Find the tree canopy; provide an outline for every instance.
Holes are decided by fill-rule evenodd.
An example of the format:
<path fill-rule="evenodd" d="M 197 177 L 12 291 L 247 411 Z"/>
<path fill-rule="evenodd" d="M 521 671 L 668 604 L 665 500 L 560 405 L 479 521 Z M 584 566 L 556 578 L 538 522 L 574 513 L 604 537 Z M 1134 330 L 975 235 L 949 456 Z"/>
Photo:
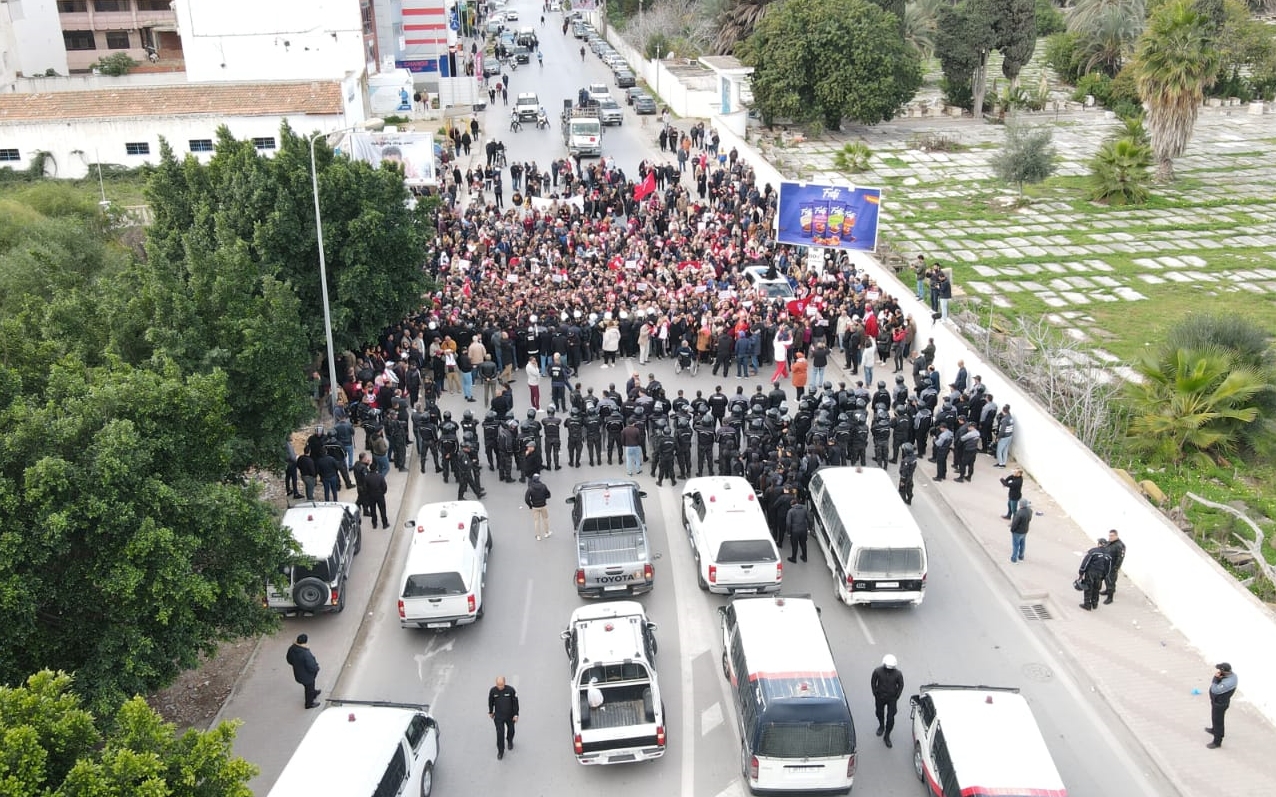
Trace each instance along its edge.
<path fill-rule="evenodd" d="M 256 767 L 231 753 L 236 725 L 226 722 L 207 732 L 189 730 L 180 736 L 139 697 L 126 702 L 111 716 L 113 729 L 104 735 L 95 725 L 94 716 L 81 706 L 81 700 L 71 690 L 71 676 L 44 670 L 33 675 L 20 687 L 0 686 L 0 794 L 57 797 L 252 797 L 247 783 L 256 773 Z"/>
<path fill-rule="evenodd" d="M 783 0 L 770 6 L 749 38 L 735 49 L 742 61 L 755 69 L 752 78 L 754 105 L 768 125 L 781 118 L 801 122 L 819 121 L 829 130 L 839 129 L 843 120 L 870 125 L 891 119 L 915 94 L 922 82 L 918 54 L 904 43 L 898 18 L 866 0 Z"/>
<path fill-rule="evenodd" d="M 999 50 L 1003 57 L 1003 74 L 1015 85 L 1021 68 L 1031 59 L 1036 43 L 1036 13 L 1034 0 L 965 0 L 954 5 L 944 5 L 939 9 L 935 42 L 935 51 L 941 62 L 945 92 L 950 102 L 970 109 L 978 116 L 982 111 L 988 57 L 991 51 Z"/>

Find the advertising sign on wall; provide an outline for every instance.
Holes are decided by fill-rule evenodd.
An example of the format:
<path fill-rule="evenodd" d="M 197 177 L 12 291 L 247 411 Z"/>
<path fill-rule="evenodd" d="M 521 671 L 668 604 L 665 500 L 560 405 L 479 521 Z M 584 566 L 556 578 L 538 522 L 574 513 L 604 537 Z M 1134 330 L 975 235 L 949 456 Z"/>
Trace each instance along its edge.
<path fill-rule="evenodd" d="M 350 138 L 350 156 L 355 159 L 362 160 L 376 167 L 385 162 L 397 162 L 403 170 L 405 186 L 412 187 L 433 186 L 437 184 L 435 169 L 435 147 L 432 134 L 404 132 L 400 133 L 377 132 L 352 134 Z"/>
<path fill-rule="evenodd" d="M 878 188 L 844 187 L 783 182 L 780 188 L 777 237 L 780 243 L 803 246 L 814 246 L 871 251 L 876 249 L 881 192 Z"/>

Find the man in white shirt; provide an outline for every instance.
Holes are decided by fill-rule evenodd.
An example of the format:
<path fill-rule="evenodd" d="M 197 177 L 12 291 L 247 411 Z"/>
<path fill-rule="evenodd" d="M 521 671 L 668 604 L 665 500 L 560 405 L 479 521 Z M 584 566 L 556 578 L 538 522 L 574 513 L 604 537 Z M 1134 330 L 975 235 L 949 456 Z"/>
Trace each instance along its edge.
<path fill-rule="evenodd" d="M 541 376 L 539 364 L 536 357 L 533 356 L 529 358 L 525 371 L 526 372 L 531 406 L 536 410 L 540 410 L 540 386 Z"/>

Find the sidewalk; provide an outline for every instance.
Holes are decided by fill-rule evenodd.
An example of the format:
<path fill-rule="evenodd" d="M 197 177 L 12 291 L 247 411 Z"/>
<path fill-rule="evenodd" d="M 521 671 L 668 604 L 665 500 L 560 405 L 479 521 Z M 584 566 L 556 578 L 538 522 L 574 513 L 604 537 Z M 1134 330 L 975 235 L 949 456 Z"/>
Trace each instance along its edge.
<path fill-rule="evenodd" d="M 1276 788 L 1276 756 L 1272 755 L 1276 731 L 1245 699 L 1245 677 L 1260 677 L 1260 673 L 1237 672 L 1241 683 L 1227 715 L 1227 735 L 1221 750 L 1205 749 L 1211 737 L 1203 731 L 1211 722 L 1207 693 L 1215 661 L 1206 661 L 1127 578 L 1119 579 L 1114 603 L 1090 612 L 1080 609 L 1080 594 L 1072 588 L 1081 557 L 1107 529 L 1081 529 L 1025 474 L 1024 495 L 1034 509 L 1023 562 L 1011 564 L 1009 522 L 999 517 L 1006 512 L 1006 490 L 998 480 L 1011 470 L 994 468 L 994 458 L 979 454 L 971 483 L 932 482 L 936 466 L 922 458 L 917 471 L 917 489 L 935 495 L 958 518 L 1016 590 L 1025 617 L 1041 606 L 1045 613 L 1036 617 L 1087 681 L 1080 683 L 1102 695 L 1170 781 L 1179 785 L 1183 797 L 1232 797 L 1270 795 Z M 1139 551 L 1131 548 L 1126 557 L 1138 557 Z"/>

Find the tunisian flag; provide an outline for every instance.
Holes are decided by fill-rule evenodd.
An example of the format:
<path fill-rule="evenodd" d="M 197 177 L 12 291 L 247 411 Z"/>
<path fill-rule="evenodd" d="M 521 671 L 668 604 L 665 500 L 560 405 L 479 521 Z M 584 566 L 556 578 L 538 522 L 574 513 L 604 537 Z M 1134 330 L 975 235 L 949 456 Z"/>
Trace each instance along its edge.
<path fill-rule="evenodd" d="M 633 194 L 635 201 L 641 201 L 656 190 L 656 183 L 654 171 L 648 171 L 645 179 L 634 187 Z"/>
<path fill-rule="evenodd" d="M 801 317 L 805 312 L 808 303 L 808 299 L 796 299 L 788 301 L 785 308 L 795 317 Z"/>

